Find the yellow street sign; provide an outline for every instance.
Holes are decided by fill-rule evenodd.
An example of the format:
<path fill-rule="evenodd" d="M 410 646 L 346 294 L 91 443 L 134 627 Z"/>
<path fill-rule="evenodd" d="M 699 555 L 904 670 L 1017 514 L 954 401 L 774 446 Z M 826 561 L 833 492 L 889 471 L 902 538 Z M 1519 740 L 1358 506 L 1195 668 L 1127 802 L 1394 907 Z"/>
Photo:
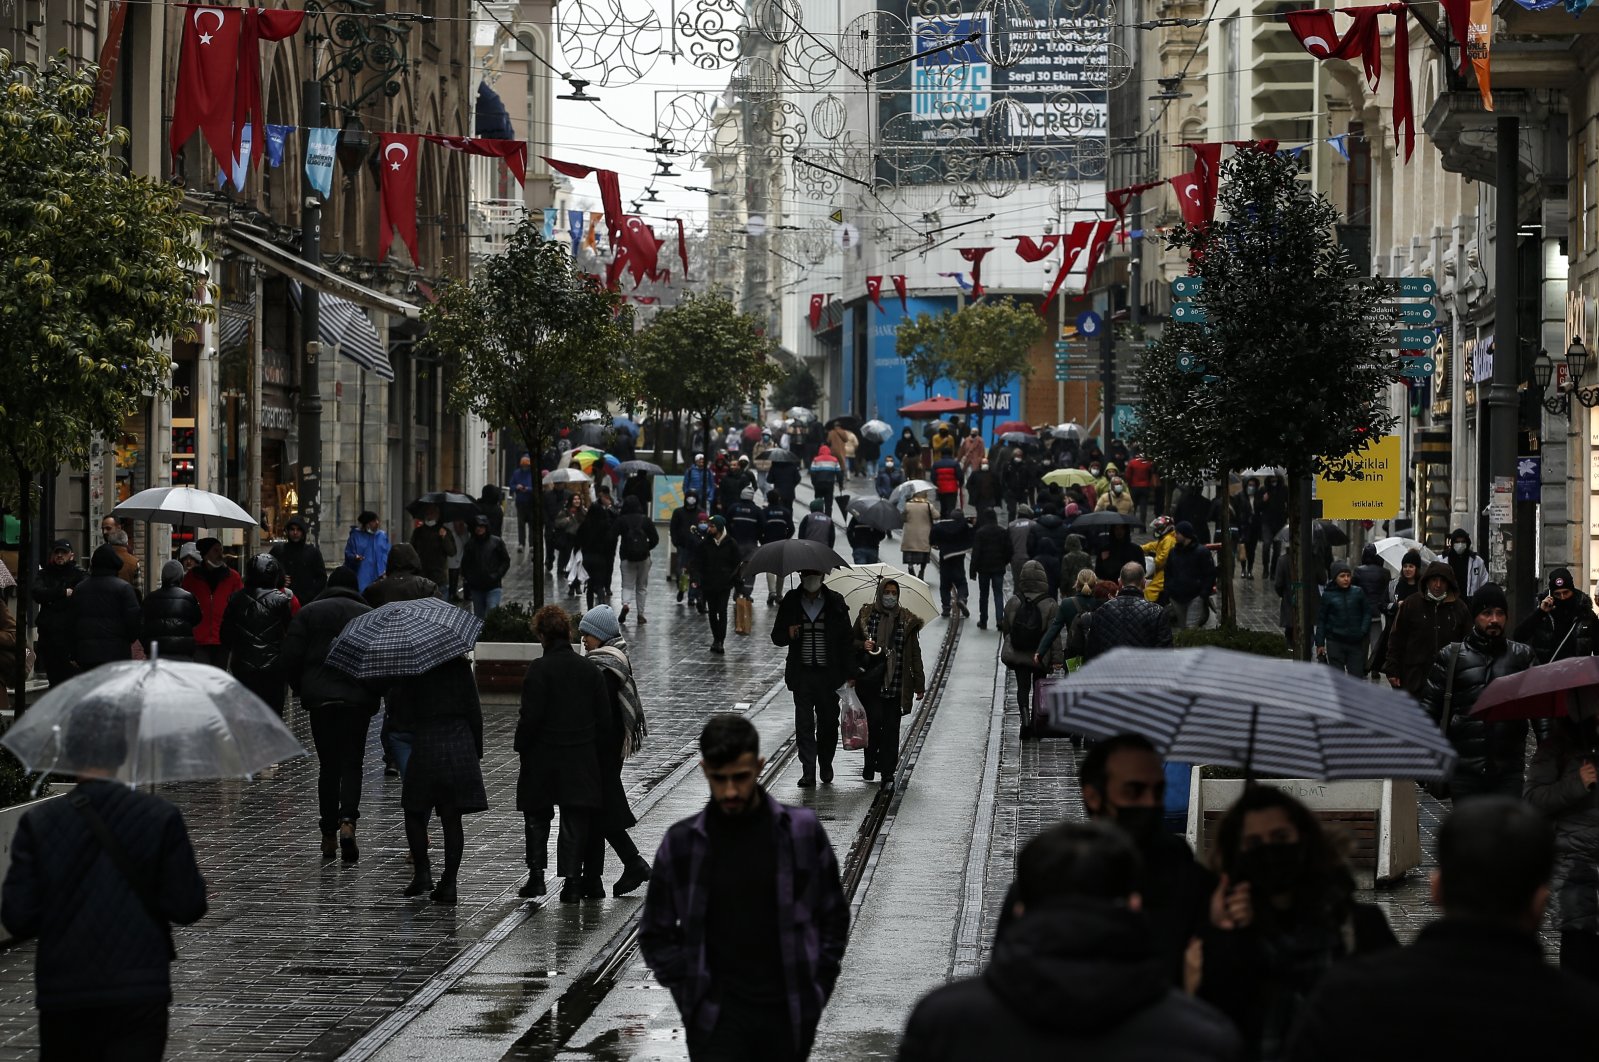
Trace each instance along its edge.
<path fill-rule="evenodd" d="M 1404 475 L 1401 460 L 1401 441 L 1399 435 L 1388 435 L 1378 439 L 1364 450 L 1329 463 L 1334 468 L 1360 473 L 1362 477 L 1336 480 L 1320 474 L 1316 479 L 1316 496 L 1323 504 L 1322 518 L 1335 520 L 1350 519 L 1388 519 L 1400 516 Z"/>
<path fill-rule="evenodd" d="M 829 220 L 835 224 L 841 224 L 844 219 L 844 213 L 842 208 L 836 208 L 829 216 Z"/>

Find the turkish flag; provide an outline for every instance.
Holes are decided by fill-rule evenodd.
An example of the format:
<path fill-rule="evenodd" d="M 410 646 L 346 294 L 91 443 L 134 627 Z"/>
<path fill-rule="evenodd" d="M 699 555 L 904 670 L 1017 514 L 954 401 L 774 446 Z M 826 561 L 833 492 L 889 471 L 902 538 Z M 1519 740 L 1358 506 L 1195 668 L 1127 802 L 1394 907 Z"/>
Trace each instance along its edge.
<path fill-rule="evenodd" d="M 1084 287 L 1086 291 L 1091 283 L 1092 273 L 1104 251 L 1116 224 L 1115 220 L 1105 220 L 1090 223 L 1093 227 L 1089 243 L 1087 262 L 1085 269 Z"/>
<path fill-rule="evenodd" d="M 1184 173 L 1168 179 L 1177 196 L 1179 208 L 1184 223 L 1195 226 L 1204 224 L 1206 220 L 1201 182 L 1195 173 Z"/>
<path fill-rule="evenodd" d="M 865 277 L 866 290 L 870 299 L 881 313 L 885 312 L 882 305 L 880 296 L 883 279 L 882 275 L 870 275 Z"/>
<path fill-rule="evenodd" d="M 1045 313 L 1088 244 L 1090 239 L 1099 223 L 1092 221 L 1075 222 L 1066 235 L 1061 266 L 1039 310 L 1040 314 Z"/>
<path fill-rule="evenodd" d="M 678 253 L 686 281 L 689 268 L 684 220 L 680 217 L 676 218 Z"/>
<path fill-rule="evenodd" d="M 238 53 L 245 12 L 242 8 L 184 7 L 177 83 L 174 95 L 172 123 L 169 132 L 169 148 L 175 160 L 183 146 L 197 129 L 201 131 L 207 145 L 218 160 L 234 160 L 238 153 L 233 126 L 238 75 Z"/>
<path fill-rule="evenodd" d="M 972 293 L 974 297 L 981 297 L 984 293 L 984 288 L 981 281 L 981 267 L 984 256 L 991 251 L 993 247 L 983 247 L 979 248 L 958 248 L 961 257 L 972 265 Z"/>
<path fill-rule="evenodd" d="M 636 282 L 658 270 L 658 252 L 660 245 L 653 233 L 641 219 L 635 216 L 624 216 L 622 226 L 613 236 L 613 242 L 618 248 L 618 257 L 622 255 L 621 247 L 626 249 L 627 266 Z"/>
<path fill-rule="evenodd" d="M 1283 17 L 1290 29 L 1308 53 L 1318 59 L 1325 59 L 1331 56 L 1341 39 L 1336 31 L 1332 10 L 1298 10 L 1284 13 Z"/>
<path fill-rule="evenodd" d="M 418 250 L 417 219 L 418 150 L 421 137 L 416 134 L 382 133 L 379 139 L 379 156 L 381 180 L 379 262 L 386 258 L 392 241 L 392 230 L 397 229 L 409 252 L 414 265 L 421 266 Z"/>
<path fill-rule="evenodd" d="M 294 10 L 267 10 L 248 8 L 245 12 L 239 40 L 238 64 L 234 105 L 233 152 L 230 158 L 239 158 L 242 132 L 252 122 L 257 130 L 265 130 L 266 116 L 261 96 L 260 53 L 259 42 L 281 40 L 299 31 L 305 12 Z M 263 131 L 253 138 L 250 150 L 250 166 L 256 166 L 264 149 L 266 138 Z"/>
<path fill-rule="evenodd" d="M 1004 237 L 1017 241 L 1016 254 L 1026 262 L 1036 262 L 1045 258 L 1059 246 L 1061 239 L 1061 234 L 1048 234 L 1036 239 L 1025 235 Z"/>
<path fill-rule="evenodd" d="M 595 175 L 600 191 L 604 214 L 613 244 L 617 241 L 625 225 L 625 216 L 622 211 L 618 177 L 616 172 L 580 164 L 569 163 L 544 156 L 540 156 L 551 168 L 564 175 L 577 179 Z"/>
<path fill-rule="evenodd" d="M 527 146 L 525 141 L 490 138 L 474 138 L 429 134 L 424 138 L 449 149 L 471 155 L 503 159 L 520 185 L 525 185 Z"/>
<path fill-rule="evenodd" d="M 1132 198 L 1159 186 L 1161 182 L 1155 182 L 1143 183 L 1107 191 L 1106 196 L 1107 201 L 1115 213 L 1117 218 L 1125 228 L 1126 212 Z"/>
<path fill-rule="evenodd" d="M 896 292 L 900 300 L 902 308 L 902 312 L 908 312 L 907 279 L 907 275 L 892 275 L 891 281 Z"/>
<path fill-rule="evenodd" d="M 1222 143 L 1187 143 L 1183 145 L 1195 154 L 1195 165 L 1192 173 L 1199 189 L 1203 221 L 1213 220 L 1219 189 L 1219 168 Z"/>
<path fill-rule="evenodd" d="M 819 328 L 826 297 L 824 294 L 812 294 L 810 297 L 808 319 L 813 332 Z"/>

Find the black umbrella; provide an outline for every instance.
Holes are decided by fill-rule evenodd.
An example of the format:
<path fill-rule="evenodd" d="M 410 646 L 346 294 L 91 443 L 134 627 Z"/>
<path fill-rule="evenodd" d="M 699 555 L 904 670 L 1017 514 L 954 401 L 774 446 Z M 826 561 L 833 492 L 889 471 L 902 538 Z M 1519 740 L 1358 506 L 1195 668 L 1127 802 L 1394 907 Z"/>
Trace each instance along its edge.
<path fill-rule="evenodd" d="M 423 519 L 427 508 L 438 507 L 441 521 L 470 520 L 481 512 L 476 503 L 471 497 L 459 493 L 444 491 L 432 491 L 424 494 L 407 506 L 407 512 L 418 519 Z"/>
<path fill-rule="evenodd" d="M 769 461 L 773 463 L 800 463 L 800 457 L 785 449 L 775 447 L 757 454 L 757 459 Z"/>
<path fill-rule="evenodd" d="M 848 511 L 864 524 L 885 533 L 903 528 L 903 519 L 897 507 L 885 499 L 874 497 L 859 497 L 850 503 Z"/>
<path fill-rule="evenodd" d="M 1138 526 L 1139 522 L 1136 517 L 1108 510 L 1087 513 L 1079 516 L 1073 520 L 1070 526 L 1070 531 L 1104 529 L 1118 526 Z"/>
<path fill-rule="evenodd" d="M 1029 433 L 1015 432 L 1008 432 L 1000 435 L 999 440 L 1002 444 L 1014 447 L 1031 448 L 1036 448 L 1040 445 L 1037 437 Z"/>
<path fill-rule="evenodd" d="M 824 572 L 847 566 L 847 562 L 831 549 L 821 543 L 804 539 L 787 539 L 769 543 L 758 548 L 743 565 L 743 577 L 747 579 L 756 574 L 764 572 L 783 577 L 802 571 L 817 571 Z"/>
<path fill-rule="evenodd" d="M 618 467 L 619 472 L 624 475 L 632 475 L 636 473 L 645 473 L 651 475 L 664 475 L 664 469 L 660 466 L 651 462 L 640 460 L 629 460 L 621 463 Z"/>
<path fill-rule="evenodd" d="M 1346 531 L 1333 520 L 1318 520 L 1314 526 L 1313 541 L 1332 547 L 1339 547 L 1347 545 L 1349 541 Z M 1290 540 L 1291 526 L 1286 526 L 1274 536 L 1278 542 L 1287 544 Z"/>

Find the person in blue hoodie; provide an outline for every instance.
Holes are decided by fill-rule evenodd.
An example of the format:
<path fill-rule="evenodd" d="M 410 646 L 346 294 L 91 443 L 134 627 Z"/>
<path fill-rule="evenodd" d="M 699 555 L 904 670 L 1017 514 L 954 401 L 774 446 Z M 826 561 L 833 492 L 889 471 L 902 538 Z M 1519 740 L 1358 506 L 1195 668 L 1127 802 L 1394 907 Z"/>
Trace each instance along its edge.
<path fill-rule="evenodd" d="M 685 495 L 693 495 L 700 499 L 700 507 L 708 512 L 713 511 L 717 490 L 717 485 L 713 470 L 708 466 L 704 453 L 697 453 L 694 457 L 692 466 L 684 473 L 682 488 Z"/>
<path fill-rule="evenodd" d="M 1354 584 L 1352 570 L 1347 562 L 1337 561 L 1331 567 L 1332 579 L 1324 589 L 1320 600 L 1315 635 L 1317 658 L 1359 678 L 1365 678 L 1372 612 L 1366 592 Z"/>
<path fill-rule="evenodd" d="M 519 467 L 512 473 L 509 483 L 509 488 L 515 507 L 517 523 L 517 547 L 520 553 L 527 547 L 529 540 L 529 530 L 534 518 L 535 492 L 535 483 L 531 457 L 527 452 L 520 457 Z"/>
<path fill-rule="evenodd" d="M 390 543 L 387 532 L 381 529 L 379 518 L 375 512 L 365 511 L 358 515 L 357 525 L 352 527 L 347 539 L 344 560 L 345 565 L 356 572 L 360 592 L 387 572 Z"/>

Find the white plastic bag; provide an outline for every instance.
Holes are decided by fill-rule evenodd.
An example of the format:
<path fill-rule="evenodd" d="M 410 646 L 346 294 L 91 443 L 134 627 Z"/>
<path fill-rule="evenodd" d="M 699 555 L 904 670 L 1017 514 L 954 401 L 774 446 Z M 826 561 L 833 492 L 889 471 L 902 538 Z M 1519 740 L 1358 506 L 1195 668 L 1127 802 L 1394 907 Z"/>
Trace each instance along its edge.
<path fill-rule="evenodd" d="M 860 750 L 866 748 L 868 741 L 868 724 L 865 708 L 853 687 L 845 685 L 837 691 L 839 697 L 841 714 L 841 745 L 846 750 Z"/>

